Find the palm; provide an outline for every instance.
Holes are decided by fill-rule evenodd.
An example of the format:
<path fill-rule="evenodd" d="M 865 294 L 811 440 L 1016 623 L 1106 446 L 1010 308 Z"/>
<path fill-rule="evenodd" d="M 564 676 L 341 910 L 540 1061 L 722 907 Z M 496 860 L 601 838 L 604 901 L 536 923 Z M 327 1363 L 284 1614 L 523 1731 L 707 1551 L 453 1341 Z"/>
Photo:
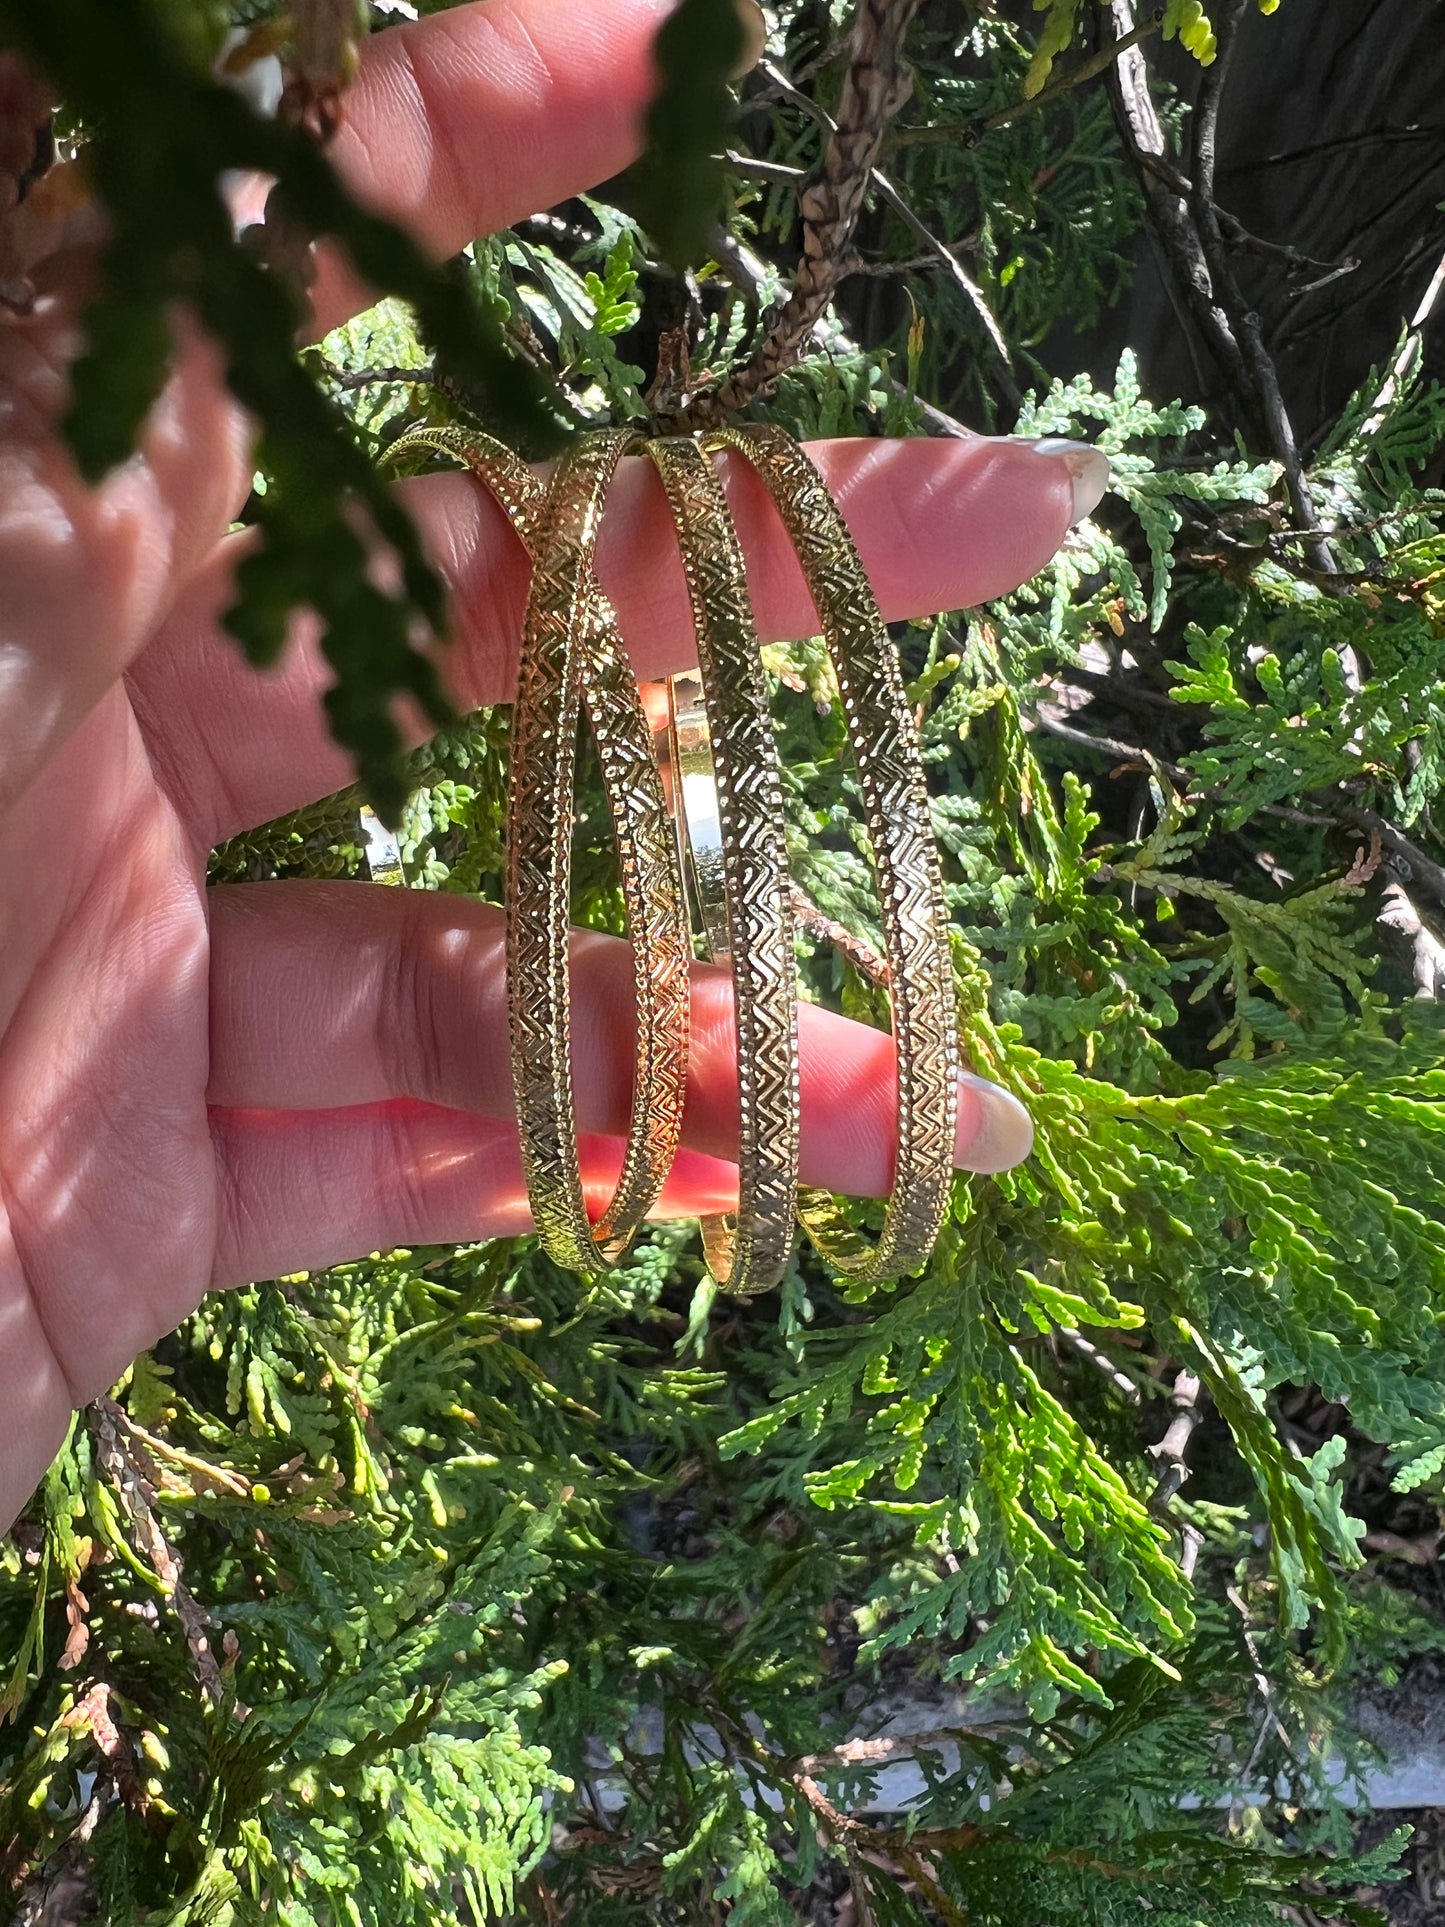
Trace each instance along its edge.
<path fill-rule="evenodd" d="M 451 897 L 316 882 L 205 891 L 205 855 L 216 841 L 335 790 L 349 771 L 325 736 L 317 696 L 325 677 L 304 622 L 276 676 L 253 676 L 219 629 L 239 540 L 225 533 L 248 484 L 247 435 L 202 343 L 184 343 L 139 455 L 94 492 L 81 486 L 55 432 L 87 261 L 75 235 L 58 230 L 34 250 L 35 314 L 0 322 L 0 1058 L 0 1526 L 11 1516 L 58 1443 L 71 1404 L 94 1396 L 214 1286 L 324 1264 L 389 1244 L 514 1232 L 527 1224 L 509 1085 L 498 913 Z M 632 153 L 657 16 L 649 0 L 601 0 L 582 15 L 535 0 L 490 0 L 386 35 L 371 48 L 337 154 L 360 191 L 411 223 L 437 253 L 617 170 Z M 998 594 L 1044 562 L 1071 519 L 1069 471 L 1023 445 L 824 443 L 818 448 L 892 617 Z M 457 645 L 445 666 L 459 704 L 506 699 L 526 584 L 525 561 L 497 512 L 464 476 L 409 484 L 413 512 L 452 589 Z M 887 1190 L 893 1127 L 890 1040 L 812 1010 L 803 1033 L 804 1179 L 860 1192 Z M 621 477 L 600 565 L 641 675 L 687 665 L 692 646 L 682 572 L 657 567 L 667 542 L 665 509 L 643 462 Z M 578 1104 L 591 1180 L 606 1184 L 631 1097 L 630 967 L 624 945 L 588 937 L 577 958 Z M 726 1200 L 737 1109 L 726 980 L 699 972 L 686 1143 L 662 1205 L 681 1214 Z M 775 637 L 812 630 L 807 594 L 765 500 L 731 476 L 740 531 L 759 565 L 758 624 Z M 316 306 L 329 326 L 360 300 L 336 263 L 323 260 Z M 964 1161 L 989 1168 L 988 1115 L 975 1098 L 960 1107 Z"/>
<path fill-rule="evenodd" d="M 122 686 L 116 685 L 54 755 L 0 833 L 0 899 L 6 906 L 4 1010 L 10 1020 L 0 1043 L 0 1189 L 9 1219 L 9 1249 L 0 1248 L 0 1304 L 9 1353 L 21 1348 L 39 1375 L 57 1371 L 68 1400 L 94 1397 L 142 1349 L 185 1314 L 212 1270 L 217 1234 L 217 1170 L 207 1111 L 208 951 L 202 856 L 153 775 L 140 725 Z"/>

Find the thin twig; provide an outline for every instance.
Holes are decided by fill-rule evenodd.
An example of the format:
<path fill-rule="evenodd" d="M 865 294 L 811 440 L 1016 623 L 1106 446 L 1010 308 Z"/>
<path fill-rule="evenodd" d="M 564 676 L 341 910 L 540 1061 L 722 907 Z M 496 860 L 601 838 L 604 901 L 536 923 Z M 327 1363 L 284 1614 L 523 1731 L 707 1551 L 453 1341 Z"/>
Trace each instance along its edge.
<path fill-rule="evenodd" d="M 976 146 L 983 135 L 1035 114 L 1107 70 L 1120 56 L 1156 33 L 1165 19 L 1165 8 L 1156 6 L 1148 18 L 1073 66 L 1031 98 L 961 124 L 900 129 L 885 141 L 886 150 L 921 144 L 944 144 Z"/>
<path fill-rule="evenodd" d="M 191 1655 L 193 1672 L 205 1696 L 215 1705 L 224 1697 L 220 1669 L 210 1643 L 208 1618 L 182 1581 L 182 1563 L 164 1535 L 153 1507 L 156 1494 L 155 1469 L 142 1448 L 132 1444 L 125 1415 L 111 1397 L 100 1397 L 89 1408 L 98 1459 L 114 1485 L 120 1506 L 130 1525 L 136 1552 L 154 1571 L 180 1623 Z"/>
<path fill-rule="evenodd" d="M 793 885 L 790 891 L 793 913 L 798 922 L 812 935 L 829 944 L 870 981 L 886 990 L 891 984 L 891 973 L 888 963 L 865 941 L 839 922 L 827 916 L 799 886 Z"/>
<path fill-rule="evenodd" d="M 870 170 L 869 182 L 914 236 L 929 250 L 930 257 L 945 269 L 978 316 L 1001 364 L 993 378 L 1002 396 L 1015 408 L 1021 405 L 1022 396 L 1013 380 L 1011 353 L 1001 329 L 983 293 L 962 268 L 950 246 L 930 230 L 890 178 L 875 164 Z M 785 74 L 771 62 L 763 62 L 762 70 L 779 94 L 810 116 L 832 141 L 838 134 L 838 125 L 817 102 L 790 82 Z M 861 270 L 856 257 L 849 250 L 838 280 Z M 770 179 L 778 179 L 778 169 L 768 163 Z M 729 162 L 740 158 L 729 154 Z"/>
<path fill-rule="evenodd" d="M 768 278 L 768 268 L 753 251 L 720 228 L 711 235 L 709 246 L 713 258 L 726 276 L 739 291 L 758 301 Z M 912 395 L 904 383 L 894 378 L 890 385 L 895 395 L 917 408 L 926 432 L 931 436 L 942 438 L 972 439 L 974 432 L 946 412 Z M 814 345 L 823 351 L 831 347 L 841 353 L 849 354 L 862 352 L 843 331 L 834 332 L 830 338 L 819 325 L 814 331 Z M 729 154 L 727 158 L 744 166 L 753 165 L 742 157 Z M 790 175 L 797 176 L 798 170 L 787 170 Z"/>
<path fill-rule="evenodd" d="M 1180 1526 L 1181 1548 L 1178 1564 L 1181 1576 L 1187 1580 L 1192 1579 L 1196 1568 L 1199 1555 L 1205 1543 L 1204 1534 L 1192 1524 L 1185 1522 Z"/>
<path fill-rule="evenodd" d="M 1243 1642 L 1251 1662 L 1253 1681 L 1264 1707 L 1265 1720 L 1241 1775 L 1241 1780 L 1247 1779 L 1262 1749 L 1263 1734 L 1272 1726 L 1287 1755 L 1293 1758 L 1290 1736 L 1275 1711 L 1275 1696 L 1252 1630 L 1248 1604 L 1235 1585 L 1226 1586 L 1226 1596 L 1241 1618 Z"/>
<path fill-rule="evenodd" d="M 1167 1507 L 1191 1475 L 1185 1456 L 1189 1442 L 1202 1417 L 1198 1404 L 1201 1388 L 1200 1377 L 1182 1368 L 1176 1375 L 1171 1394 L 1171 1405 L 1174 1415 L 1163 1437 L 1147 1449 L 1161 1469 L 1150 1505 L 1157 1511 Z"/>
<path fill-rule="evenodd" d="M 1283 804 L 1261 804 L 1258 812 L 1304 827 L 1320 828 L 1335 824 L 1377 836 L 1406 883 L 1413 881 L 1424 887 L 1435 901 L 1445 906 L 1445 868 L 1384 817 L 1346 797 L 1330 801 L 1324 811 L 1305 811 Z M 1180 785 L 1187 786 L 1191 775 L 1182 765 L 1118 739 L 1089 732 L 1064 722 L 1043 704 L 1034 712 L 1039 727 L 1052 736 L 1115 758 L 1120 762 L 1146 768 L 1153 764 Z M 1191 791 L 1192 801 L 1209 802 L 1216 800 L 1213 791 Z"/>
<path fill-rule="evenodd" d="M 1441 258 L 1409 324 L 1404 341 L 1362 427 L 1361 434 L 1372 437 L 1380 429 L 1401 387 L 1410 380 L 1418 368 L 1423 349 L 1423 334 L 1437 304 L 1445 293 L 1445 253 Z"/>
<path fill-rule="evenodd" d="M 997 363 L 991 372 L 993 384 L 1013 408 L 1022 404 L 1022 393 L 1012 375 L 1012 358 L 1001 329 L 980 287 L 967 275 L 946 243 L 936 237 L 910 206 L 889 178 L 876 168 L 872 172 L 872 180 L 882 197 L 914 236 L 932 251 L 977 315 L 996 352 Z"/>
<path fill-rule="evenodd" d="M 1141 1401 L 1138 1385 L 1112 1361 L 1105 1352 L 1074 1327 L 1056 1326 L 1059 1337 L 1105 1376 L 1130 1403 L 1137 1406 Z"/>

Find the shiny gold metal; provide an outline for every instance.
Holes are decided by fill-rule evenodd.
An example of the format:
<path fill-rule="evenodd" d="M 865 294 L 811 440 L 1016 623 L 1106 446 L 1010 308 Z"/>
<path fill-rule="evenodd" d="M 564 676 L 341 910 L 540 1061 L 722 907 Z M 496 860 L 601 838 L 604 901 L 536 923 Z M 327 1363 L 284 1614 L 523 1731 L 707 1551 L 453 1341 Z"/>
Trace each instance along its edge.
<path fill-rule="evenodd" d="M 945 906 L 922 766 L 895 650 L 848 528 L 813 463 L 787 435 L 768 426 L 717 430 L 704 438 L 705 449 L 733 449 L 747 458 L 770 491 L 792 539 L 813 597 L 842 696 L 879 886 L 891 991 L 897 1066 L 898 1149 L 893 1188 L 876 1246 L 851 1226 L 829 1194 L 807 1188 L 800 1195 L 800 1219 L 819 1252 L 857 1287 L 887 1282 L 920 1269 L 932 1249 L 948 1205 L 953 1180 L 959 1041 Z M 714 752 L 720 739 L 720 718 L 712 727 Z"/>
<path fill-rule="evenodd" d="M 733 976 L 739 1093 L 739 1211 L 703 1220 L 704 1247 L 714 1279 L 733 1293 L 759 1292 L 776 1285 L 792 1249 L 797 1198 L 799 1091 L 792 919 L 778 760 L 741 549 L 714 467 L 691 438 L 661 438 L 644 444 L 661 477 L 675 517 L 697 638 L 700 676 L 672 678 L 670 768 L 679 824 L 689 832 L 691 878 L 708 944 L 715 961 L 730 963 Z"/>
<path fill-rule="evenodd" d="M 922 770 L 898 660 L 847 527 L 812 462 L 779 430 L 750 428 L 639 442 L 630 430 L 607 430 L 572 443 L 546 487 L 502 445 L 468 429 L 421 429 L 397 445 L 449 449 L 486 482 L 534 558 L 513 731 L 508 844 L 508 973 L 514 1083 L 529 1195 L 544 1245 L 558 1263 L 593 1274 L 617 1258 L 656 1197 L 679 1143 L 687 1059 L 689 939 L 685 874 L 708 953 L 732 966 L 739 1088 L 738 1212 L 704 1221 L 704 1244 L 715 1279 L 729 1290 L 756 1293 L 776 1283 L 790 1254 L 795 1214 L 827 1260 L 859 1287 L 895 1280 L 926 1261 L 946 1211 L 952 1181 L 959 1050 L 945 910 Z M 750 461 L 775 500 L 804 568 L 842 693 L 881 897 L 897 1060 L 898 1151 L 893 1188 L 876 1245 L 852 1227 L 832 1197 L 797 1187 L 799 1092 L 791 901 L 777 757 L 742 554 L 710 452 L 732 449 Z M 615 827 L 634 954 L 639 1043 L 633 1109 L 622 1179 L 600 1223 L 589 1224 L 580 1178 L 569 1056 L 569 902 L 577 720 L 586 705 Z M 670 718 L 659 771 L 614 616 L 594 576 L 595 545 L 606 493 L 623 453 L 642 447 L 659 471 L 677 526 L 702 667 L 669 683 Z"/>
<path fill-rule="evenodd" d="M 613 430 L 572 443 L 547 488 L 513 452 L 477 430 L 445 427 L 414 430 L 393 446 L 393 455 L 424 447 L 452 453 L 484 483 L 502 506 L 534 560 L 513 725 L 508 838 L 508 980 L 514 1081 L 524 1165 L 534 1217 L 550 1257 L 566 1267 L 591 1275 L 617 1260 L 656 1199 L 679 1143 L 686 1081 L 691 947 L 674 837 L 635 680 L 592 565 L 603 499 L 631 433 Z M 569 902 L 579 699 L 588 714 L 613 822 L 633 954 L 638 1043 L 631 1119 L 621 1178 L 598 1224 L 589 1223 L 579 1167 L 569 1051 Z"/>

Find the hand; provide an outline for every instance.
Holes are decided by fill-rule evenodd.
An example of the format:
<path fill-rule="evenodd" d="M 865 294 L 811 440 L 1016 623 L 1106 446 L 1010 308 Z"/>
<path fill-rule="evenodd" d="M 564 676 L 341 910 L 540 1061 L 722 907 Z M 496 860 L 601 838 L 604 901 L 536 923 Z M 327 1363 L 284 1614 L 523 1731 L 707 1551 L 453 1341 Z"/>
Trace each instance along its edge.
<path fill-rule="evenodd" d="M 70 1408 L 98 1394 L 214 1287 L 326 1264 L 381 1247 L 520 1232 L 528 1222 L 509 1087 L 500 919 L 494 909 L 446 895 L 318 881 L 205 890 L 206 855 L 215 842 L 328 794 L 350 780 L 317 703 L 326 675 L 304 620 L 276 674 L 254 675 L 217 625 L 246 539 L 225 532 L 249 489 L 249 434 L 206 341 L 185 334 L 136 458 L 87 490 L 56 435 L 89 265 L 84 210 L 59 227 L 28 265 L 40 297 L 31 316 L 0 315 L 0 1348 L 0 1528 L 14 1516 L 62 1439 Z M 411 227 L 437 255 L 616 172 L 634 154 L 660 10 L 655 0 L 489 0 L 388 32 L 370 44 L 333 153 L 358 193 Z M 823 443 L 814 450 L 845 510 L 890 619 L 966 604 L 1004 592 L 1044 564 L 1076 515 L 1076 471 L 1090 507 L 1102 484 L 1077 454 L 979 442 Z M 459 709 L 507 698 L 528 580 L 523 554 L 488 496 L 465 475 L 411 482 L 406 495 L 452 591 L 455 639 L 444 668 Z M 894 1134 L 892 1045 L 885 1035 L 803 1008 L 803 1179 L 859 1195 L 887 1192 Z M 694 660 L 686 593 L 651 465 L 633 462 L 617 484 L 599 566 L 643 678 Z M 575 954 L 577 1099 L 590 1180 L 603 1193 L 616 1171 L 631 1091 L 630 953 L 617 940 L 579 934 Z M 698 970 L 686 1144 L 659 1208 L 686 1215 L 728 1202 L 737 1115 L 729 988 L 718 971 Z M 730 464 L 726 477 L 747 551 L 759 564 L 758 618 L 766 639 L 811 633 L 814 615 L 787 541 L 759 485 Z M 960 1164 L 997 1170 L 1027 1151 L 1028 1125 L 1010 1100 L 969 1085 L 960 1103 Z M 319 326 L 332 326 L 366 302 L 339 262 L 323 255 L 315 294 Z"/>

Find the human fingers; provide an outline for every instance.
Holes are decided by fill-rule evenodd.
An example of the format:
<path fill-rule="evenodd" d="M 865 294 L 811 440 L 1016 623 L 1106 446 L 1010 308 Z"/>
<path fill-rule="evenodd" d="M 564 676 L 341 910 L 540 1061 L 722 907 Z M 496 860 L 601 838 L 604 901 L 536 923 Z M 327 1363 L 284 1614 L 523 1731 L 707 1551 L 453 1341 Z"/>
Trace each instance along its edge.
<path fill-rule="evenodd" d="M 241 885 L 212 892 L 212 999 L 210 1104 L 229 1109 L 306 1112 L 411 1100 L 513 1125 L 503 915 L 496 908 L 445 894 L 355 884 L 298 883 Z M 801 1176 L 805 1183 L 855 1195 L 884 1196 L 892 1182 L 896 1145 L 896 1063 L 891 1035 L 806 1003 L 799 1006 Z M 631 947 L 600 933 L 576 932 L 572 944 L 571 1053 L 579 1129 L 613 1139 L 625 1134 L 632 1097 L 636 1031 Z M 738 1089 L 731 978 L 723 969 L 696 967 L 683 1143 L 693 1152 L 732 1163 L 737 1157 Z M 1020 1105 L 996 1087 L 968 1077 L 960 1087 L 957 1163 L 986 1172 L 1006 1168 L 1028 1154 L 1032 1132 Z"/>
<path fill-rule="evenodd" d="M 55 429 L 80 341 L 78 316 L 92 262 L 86 250 L 70 248 L 33 264 L 35 306 L 0 329 L 0 573 L 7 594 L 0 615 L 0 805 L 21 792 L 49 753 L 122 670 L 234 514 L 249 481 L 249 428 L 226 388 L 215 352 L 182 327 L 172 378 L 143 431 L 137 456 L 92 489 L 82 483 Z M 652 91 L 651 45 L 668 0 L 590 0 L 586 7 L 557 7 L 548 0 L 487 0 L 388 31 L 368 42 L 333 154 L 344 176 L 363 200 L 400 220 L 439 258 L 499 225 L 593 184 L 623 166 L 637 150 L 641 112 Z M 322 249 L 315 292 L 316 315 L 323 329 L 368 299 L 345 273 L 334 250 Z M 52 236 L 68 236 L 71 224 L 57 220 Z"/>
<path fill-rule="evenodd" d="M 247 433 L 222 381 L 219 358 L 193 327 L 177 321 L 178 353 L 164 390 L 143 426 L 135 456 L 92 487 L 83 482 L 57 428 L 68 397 L 69 368 L 82 346 L 79 307 L 92 282 L 93 263 L 73 250 L 45 261 L 35 272 L 35 307 L 0 324 L 0 809 L 13 801 L 154 632 L 175 591 L 212 553 L 249 475 Z"/>
<path fill-rule="evenodd" d="M 329 152 L 348 185 L 363 203 L 407 227 L 434 258 L 444 259 L 475 238 L 595 185 L 626 166 L 640 149 L 642 114 L 656 86 L 651 44 L 672 0 L 588 0 L 587 6 L 557 6 L 554 0 L 484 0 L 388 30 L 365 43 L 358 78 L 345 97 L 345 119 Z M 312 296 L 316 330 L 322 333 L 372 300 L 336 249 L 321 248 Z"/>
<path fill-rule="evenodd" d="M 1010 439 L 824 441 L 809 446 L 851 527 L 886 617 L 892 620 L 978 603 L 1008 591 L 1044 566 L 1074 522 L 1097 502 L 1107 480 L 1107 462 L 1096 451 Z M 131 684 L 153 760 L 202 847 L 314 801 L 351 781 L 351 764 L 328 736 L 319 698 L 330 681 L 311 618 L 298 618 L 278 670 L 257 678 L 218 629 L 244 537 L 223 544 L 132 672 Z M 511 698 L 531 564 L 490 494 L 467 474 L 418 477 L 406 491 L 433 557 L 451 588 L 453 642 L 441 657 L 454 701 L 461 711 Z M 649 679 L 696 662 L 689 602 L 670 512 L 650 461 L 624 462 L 603 525 L 598 564 L 639 677 Z M 748 462 L 727 457 L 722 468 L 745 551 L 760 635 L 768 642 L 811 634 L 818 622 L 799 566 L 776 509 Z"/>
<path fill-rule="evenodd" d="M 63 1441 L 72 1412 L 72 1394 L 51 1347 L 31 1294 L 24 1287 L 24 1274 L 7 1224 L 0 1214 L 0 1535 L 4 1534 Z"/>
<path fill-rule="evenodd" d="M 217 1108 L 210 1113 L 223 1201 L 211 1285 L 222 1287 L 337 1263 L 401 1245 L 462 1243 L 481 1238 L 519 1235 L 532 1229 L 515 1126 L 406 1099 L 329 1111 L 277 1112 Z M 654 1210 L 655 1217 L 691 1217 L 736 1207 L 736 1171 L 724 1163 L 682 1150 Z M 623 1147 L 619 1140 L 583 1135 L 578 1142 L 588 1206 L 600 1216 L 621 1171 Z"/>

